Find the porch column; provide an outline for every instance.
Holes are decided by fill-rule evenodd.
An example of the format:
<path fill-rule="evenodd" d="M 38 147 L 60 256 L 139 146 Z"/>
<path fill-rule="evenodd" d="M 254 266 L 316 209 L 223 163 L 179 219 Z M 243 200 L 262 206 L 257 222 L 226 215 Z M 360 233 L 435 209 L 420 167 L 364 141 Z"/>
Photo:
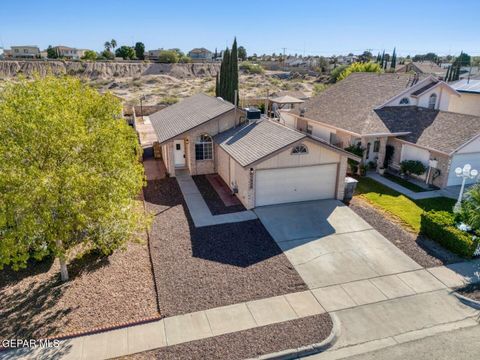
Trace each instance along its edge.
<path fill-rule="evenodd" d="M 388 138 L 387 137 L 383 137 L 379 139 L 380 143 L 380 146 L 378 154 L 377 165 L 377 173 L 379 168 L 383 168 L 386 152 L 386 147 Z"/>

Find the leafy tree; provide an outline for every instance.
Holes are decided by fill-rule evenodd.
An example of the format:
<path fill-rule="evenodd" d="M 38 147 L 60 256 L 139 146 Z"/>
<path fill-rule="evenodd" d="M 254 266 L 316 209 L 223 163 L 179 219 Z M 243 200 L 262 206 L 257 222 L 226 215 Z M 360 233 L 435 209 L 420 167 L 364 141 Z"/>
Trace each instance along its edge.
<path fill-rule="evenodd" d="M 191 63 L 192 61 L 192 60 L 189 56 L 185 55 L 184 55 L 179 58 L 179 63 Z"/>
<path fill-rule="evenodd" d="M 136 58 L 140 60 L 144 60 L 145 46 L 142 42 L 137 42 L 135 45 L 135 50 Z"/>
<path fill-rule="evenodd" d="M 110 93 L 102 95 L 77 78 L 48 76 L 30 81 L 22 79 L 17 83 L 8 84 L 0 94 L 0 198 L 0 267 L 7 265 L 15 269 L 24 268 L 31 257 L 40 260 L 48 256 L 59 258 L 62 280 L 68 280 L 67 262 L 72 252 L 94 250 L 107 255 L 124 246 L 127 240 L 134 239 L 145 226 L 141 209 L 135 198 L 141 190 L 144 182 L 143 170 L 138 158 L 141 152 L 135 133 L 121 118 L 121 103 Z"/>
<path fill-rule="evenodd" d="M 116 57 L 115 56 L 112 52 L 108 50 L 104 50 L 101 54 L 101 57 L 108 60 L 112 60 Z"/>
<path fill-rule="evenodd" d="M 178 63 L 179 59 L 179 56 L 177 52 L 173 50 L 163 50 L 159 52 L 159 62 L 164 63 Z"/>
<path fill-rule="evenodd" d="M 373 72 L 378 73 L 382 72 L 382 70 L 379 64 L 373 62 L 369 62 L 367 63 L 354 63 L 349 66 L 338 76 L 338 80 L 342 80 L 349 76 L 351 73 L 356 72 Z"/>
<path fill-rule="evenodd" d="M 125 60 L 129 59 L 130 60 L 134 59 L 135 57 L 135 52 L 134 48 L 127 46 L 122 46 L 115 51 L 115 56 L 123 58 Z"/>
<path fill-rule="evenodd" d="M 47 49 L 47 57 L 50 59 L 56 59 L 58 58 L 58 54 L 56 50 L 50 45 L 49 45 Z"/>
<path fill-rule="evenodd" d="M 476 184 L 467 191 L 465 195 L 464 199 L 461 204 L 460 210 L 459 212 L 461 220 L 478 232 L 480 231 L 480 184 Z"/>
<path fill-rule="evenodd" d="M 97 59 L 97 55 L 95 51 L 91 50 L 86 50 L 82 58 L 84 60 L 89 60 L 93 61 Z"/>
<path fill-rule="evenodd" d="M 112 48 L 112 44 L 108 41 L 104 43 L 104 47 L 106 51 L 110 51 Z"/>
<path fill-rule="evenodd" d="M 364 51 L 360 56 L 359 54 L 359 61 L 362 62 L 370 62 L 373 58 L 373 57 L 372 53 L 368 51 Z"/>
<path fill-rule="evenodd" d="M 435 53 L 429 52 L 431 53 L 423 54 L 419 54 L 415 55 L 412 59 L 413 62 L 427 61 L 431 61 L 437 63 L 439 59 L 438 55 Z"/>
<path fill-rule="evenodd" d="M 185 53 L 178 48 L 174 48 L 169 50 L 176 52 L 179 58 L 183 57 L 184 55 L 185 57 Z"/>
<path fill-rule="evenodd" d="M 348 66 L 349 65 L 342 65 L 337 67 L 336 67 L 331 71 L 330 76 L 330 82 L 333 83 L 337 82 L 339 79 L 339 77 Z"/>
<path fill-rule="evenodd" d="M 247 58 L 247 53 L 245 47 L 241 46 L 239 47 L 238 48 L 238 57 L 241 61 L 245 61 Z"/>

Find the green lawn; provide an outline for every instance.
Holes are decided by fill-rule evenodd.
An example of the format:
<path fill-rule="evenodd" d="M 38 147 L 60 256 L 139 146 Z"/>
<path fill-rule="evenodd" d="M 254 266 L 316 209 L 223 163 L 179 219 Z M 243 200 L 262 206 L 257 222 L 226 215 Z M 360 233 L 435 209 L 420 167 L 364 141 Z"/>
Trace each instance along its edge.
<path fill-rule="evenodd" d="M 414 192 L 420 192 L 429 191 L 431 190 L 425 189 L 417 185 L 399 177 L 391 174 L 385 173 L 384 176 L 385 178 L 394 182 Z"/>
<path fill-rule="evenodd" d="M 375 206 L 397 218 L 408 227 L 416 232 L 420 231 L 420 217 L 423 211 L 436 210 L 440 210 L 451 211 L 455 203 L 455 200 L 443 197 L 420 200 L 413 200 L 381 184 L 370 178 L 362 177 L 359 181 L 356 192 L 356 194 L 362 197 Z"/>

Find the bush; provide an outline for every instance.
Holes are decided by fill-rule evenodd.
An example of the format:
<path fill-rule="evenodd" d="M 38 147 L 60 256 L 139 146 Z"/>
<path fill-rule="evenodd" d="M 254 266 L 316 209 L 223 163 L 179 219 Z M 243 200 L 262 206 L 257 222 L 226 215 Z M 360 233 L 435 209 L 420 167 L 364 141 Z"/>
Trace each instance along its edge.
<path fill-rule="evenodd" d="M 359 143 L 355 145 L 351 145 L 343 149 L 361 158 L 363 157 L 364 150 Z M 350 167 L 352 174 L 354 174 L 357 172 L 359 163 L 356 161 L 348 158 L 347 162 Z"/>
<path fill-rule="evenodd" d="M 416 175 L 421 175 L 425 173 L 426 169 L 425 165 L 421 162 L 417 160 L 405 160 L 400 163 L 400 169 L 402 173 L 409 175 L 413 174 Z"/>
<path fill-rule="evenodd" d="M 258 64 L 256 64 L 249 62 L 242 62 L 239 67 L 242 70 L 246 73 L 253 74 L 262 74 L 264 73 L 264 69 Z"/>
<path fill-rule="evenodd" d="M 424 212 L 421 216 L 421 233 L 440 244 L 451 251 L 463 257 L 468 258 L 473 256 L 478 246 L 480 240 L 478 237 L 474 240 L 473 235 L 458 229 L 455 225 L 455 216 L 451 213 L 444 211 L 430 211 L 428 212 Z"/>
<path fill-rule="evenodd" d="M 351 73 L 356 72 L 371 72 L 378 73 L 382 72 L 382 70 L 379 64 L 371 62 L 366 63 L 362 63 L 356 62 L 347 67 L 343 72 L 338 75 L 337 80 L 338 81 L 342 80 L 349 76 Z"/>
<path fill-rule="evenodd" d="M 179 56 L 177 52 L 173 50 L 163 50 L 159 52 L 159 54 L 158 59 L 160 63 L 178 63 L 180 57 Z"/>
<path fill-rule="evenodd" d="M 313 95 L 317 95 L 324 91 L 327 87 L 325 84 L 321 83 L 315 83 L 313 86 Z"/>

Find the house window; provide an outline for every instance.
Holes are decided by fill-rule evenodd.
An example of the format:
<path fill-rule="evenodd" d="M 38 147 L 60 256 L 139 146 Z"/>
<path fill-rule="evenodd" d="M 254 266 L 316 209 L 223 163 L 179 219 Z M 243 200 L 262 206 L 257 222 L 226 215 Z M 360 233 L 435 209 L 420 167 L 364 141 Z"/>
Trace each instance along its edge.
<path fill-rule="evenodd" d="M 435 94 L 431 94 L 433 95 L 430 95 L 428 107 L 430 109 L 435 109 L 437 99 L 437 95 Z"/>
<path fill-rule="evenodd" d="M 379 142 L 378 140 L 374 142 L 373 151 L 373 152 L 378 153 L 380 149 L 380 140 Z"/>
<path fill-rule="evenodd" d="M 207 134 L 203 134 L 198 138 L 196 143 L 195 144 L 195 150 L 196 160 L 212 160 L 213 158 L 213 145 L 212 138 Z"/>
<path fill-rule="evenodd" d="M 308 152 L 308 150 L 306 146 L 302 144 L 300 145 L 298 145 L 293 148 L 291 154 L 298 155 L 307 154 Z"/>
<path fill-rule="evenodd" d="M 307 124 L 306 131 L 307 134 L 312 134 L 313 130 L 313 126 L 309 124 Z"/>
<path fill-rule="evenodd" d="M 406 97 L 405 97 L 401 99 L 400 102 L 401 105 L 408 105 L 410 102 L 408 98 Z"/>

